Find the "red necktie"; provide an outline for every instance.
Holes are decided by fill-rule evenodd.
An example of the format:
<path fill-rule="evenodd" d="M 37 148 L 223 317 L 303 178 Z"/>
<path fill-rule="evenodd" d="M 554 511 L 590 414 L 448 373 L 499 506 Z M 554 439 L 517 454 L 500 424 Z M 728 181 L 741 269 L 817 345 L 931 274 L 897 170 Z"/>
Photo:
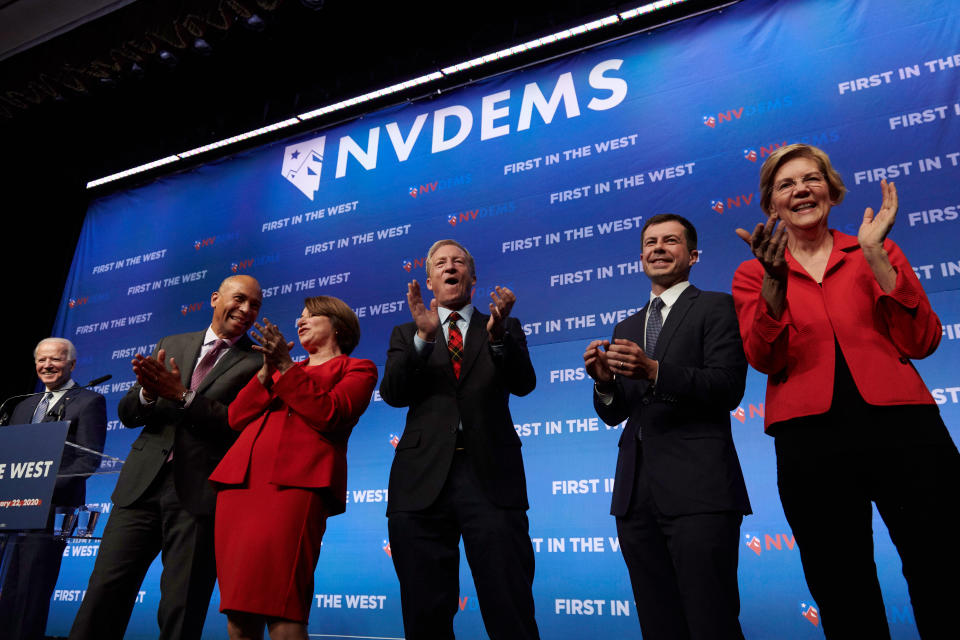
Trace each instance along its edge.
<path fill-rule="evenodd" d="M 453 369 L 456 377 L 459 378 L 462 365 L 463 336 L 456 322 L 461 318 L 457 312 L 452 312 L 448 317 L 449 324 L 447 344 Z"/>

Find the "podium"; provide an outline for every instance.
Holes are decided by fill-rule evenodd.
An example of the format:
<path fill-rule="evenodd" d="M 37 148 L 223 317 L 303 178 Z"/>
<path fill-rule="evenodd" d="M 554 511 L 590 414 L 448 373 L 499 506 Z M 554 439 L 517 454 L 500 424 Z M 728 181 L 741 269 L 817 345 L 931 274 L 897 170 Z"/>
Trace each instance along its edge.
<path fill-rule="evenodd" d="M 5 426 L 0 429 L 0 533 L 18 530 L 43 529 L 47 526 L 53 493 L 69 426 L 67 421 Z"/>

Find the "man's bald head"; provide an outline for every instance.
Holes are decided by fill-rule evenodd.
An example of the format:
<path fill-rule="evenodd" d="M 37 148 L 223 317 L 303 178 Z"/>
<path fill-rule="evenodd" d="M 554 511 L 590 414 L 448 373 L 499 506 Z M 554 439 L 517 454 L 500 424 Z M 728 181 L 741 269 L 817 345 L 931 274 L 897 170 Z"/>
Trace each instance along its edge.
<path fill-rule="evenodd" d="M 213 311 L 212 327 L 217 336 L 223 339 L 233 339 L 243 334 L 252 326 L 258 315 L 262 302 L 262 290 L 257 280 L 249 275 L 235 275 L 226 278 L 222 281 L 219 288 L 211 296 L 211 304 Z"/>

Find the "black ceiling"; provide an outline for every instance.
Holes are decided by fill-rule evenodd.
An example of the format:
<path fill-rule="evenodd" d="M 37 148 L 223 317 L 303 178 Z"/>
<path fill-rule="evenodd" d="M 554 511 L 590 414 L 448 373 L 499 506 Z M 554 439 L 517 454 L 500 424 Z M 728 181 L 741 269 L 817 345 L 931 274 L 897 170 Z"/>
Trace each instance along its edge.
<path fill-rule="evenodd" d="M 463 2 L 364 2 L 352 0 L 139 0 L 26 51 L 0 61 L 0 183 L 6 249 L 2 265 L 8 294 L 16 303 L 1 325 L 11 341 L 1 354 L 9 361 L 0 380 L 0 396 L 23 390 L 31 385 L 30 353 L 35 342 L 50 333 L 87 202 L 86 181 L 272 123 L 303 112 L 635 6 L 642 2 L 555 0 Z M 610 30 L 588 33 L 502 65 L 504 69 L 659 23 L 729 3 L 691 0 L 649 18 L 636 19 Z M 197 38 L 209 43 L 209 51 L 197 51 Z M 175 65 L 161 59 L 162 50 L 174 56 Z M 302 126 L 312 128 L 324 124 L 318 119 Z"/>

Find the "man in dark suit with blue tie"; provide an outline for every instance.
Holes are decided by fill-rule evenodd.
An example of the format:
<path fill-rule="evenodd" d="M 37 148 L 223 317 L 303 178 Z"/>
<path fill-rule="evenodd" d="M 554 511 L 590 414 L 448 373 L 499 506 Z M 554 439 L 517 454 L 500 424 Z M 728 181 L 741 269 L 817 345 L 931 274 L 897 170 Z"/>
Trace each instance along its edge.
<path fill-rule="evenodd" d="M 746 363 L 731 295 L 699 290 L 688 282 L 689 273 L 698 256 L 696 230 L 686 218 L 672 214 L 661 214 L 648 219 L 641 232 L 643 269 L 651 282 L 651 299 L 644 309 L 616 325 L 612 341 L 592 341 L 583 355 L 587 372 L 595 381 L 594 404 L 599 416 L 610 426 L 627 421 L 620 439 L 611 511 L 616 518 L 620 547 L 628 568 L 644 640 L 742 639 L 737 575 L 739 531 L 743 516 L 751 512 L 743 477 L 731 435 L 730 412 L 738 406 L 745 388 Z"/>
<path fill-rule="evenodd" d="M 394 327 L 380 390 L 381 397 L 392 406 L 409 408 L 390 474 L 387 516 L 392 557 L 400 583 L 405 636 L 408 640 L 453 640 L 453 618 L 458 609 L 460 537 L 471 569 L 486 630 L 491 640 L 538 640 L 532 593 L 534 555 L 528 531 L 526 485 L 519 441 L 508 406 L 509 395 L 527 395 L 537 382 L 520 322 L 509 315 L 516 299 L 511 290 L 496 286 L 488 317 L 472 306 L 471 297 L 476 278 L 473 258 L 462 245 L 450 239 L 433 244 L 427 255 L 427 285 L 435 299 L 425 305 L 416 279 L 409 284 L 407 298 L 413 322 Z"/>
<path fill-rule="evenodd" d="M 263 363 L 246 333 L 258 316 L 262 300 L 261 286 L 247 274 L 227 277 L 211 296 L 212 320 L 207 330 L 163 337 L 149 358 L 138 355 L 132 364 L 137 381 L 119 403 L 118 416 L 125 427 L 143 427 L 126 460 L 112 496 L 114 507 L 108 520 L 89 585 L 69 636 L 71 640 L 119 640 L 123 637 L 144 575 L 156 556 L 162 553 L 161 596 L 157 615 L 160 640 L 200 640 L 216 576 L 213 542 L 213 519 L 216 496 L 207 478 L 238 436 L 228 426 L 227 407 Z"/>
<path fill-rule="evenodd" d="M 54 513 L 58 510 L 72 511 L 85 504 L 85 478 L 98 469 L 106 432 L 106 410 L 104 397 L 98 393 L 79 387 L 71 377 L 77 358 L 75 346 L 68 339 L 51 337 L 41 341 L 34 350 L 36 372 L 46 391 L 17 403 L 11 415 L 10 424 L 68 421 L 69 425 L 66 441 L 80 446 L 87 450 L 65 445 L 52 497 L 49 520 L 45 532 L 28 535 L 7 552 L 9 566 L 0 597 L 0 637 L 10 640 L 36 640 L 45 636 L 50 599 L 56 585 L 66 541 L 51 536 Z"/>

